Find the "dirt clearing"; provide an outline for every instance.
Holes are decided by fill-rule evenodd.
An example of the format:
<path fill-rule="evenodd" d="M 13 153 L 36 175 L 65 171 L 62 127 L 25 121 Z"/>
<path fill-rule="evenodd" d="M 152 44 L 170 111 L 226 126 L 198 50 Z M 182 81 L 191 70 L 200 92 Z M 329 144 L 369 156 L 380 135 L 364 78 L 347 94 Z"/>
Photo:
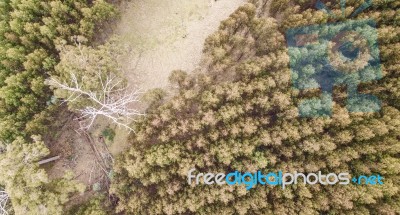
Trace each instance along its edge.
<path fill-rule="evenodd" d="M 137 85 L 143 90 L 155 88 L 162 88 L 168 86 L 168 77 L 171 71 L 177 69 L 181 69 L 189 72 L 195 69 L 201 61 L 203 45 L 206 37 L 216 31 L 221 21 L 229 17 L 238 7 L 246 2 L 245 0 L 138 0 L 120 5 L 122 13 L 121 20 L 116 27 L 115 33 L 121 38 L 121 43 L 132 48 L 129 54 L 123 62 L 123 66 L 131 83 Z"/>

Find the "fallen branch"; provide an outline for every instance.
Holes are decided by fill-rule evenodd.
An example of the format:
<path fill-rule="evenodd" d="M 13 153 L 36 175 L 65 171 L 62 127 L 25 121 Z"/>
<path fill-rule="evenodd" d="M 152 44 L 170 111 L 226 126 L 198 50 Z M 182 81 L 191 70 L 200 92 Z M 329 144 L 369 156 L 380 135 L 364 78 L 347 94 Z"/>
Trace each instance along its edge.
<path fill-rule="evenodd" d="M 56 157 L 49 158 L 38 162 L 39 165 L 45 164 L 59 159 L 61 157 L 59 156 L 54 156 Z"/>

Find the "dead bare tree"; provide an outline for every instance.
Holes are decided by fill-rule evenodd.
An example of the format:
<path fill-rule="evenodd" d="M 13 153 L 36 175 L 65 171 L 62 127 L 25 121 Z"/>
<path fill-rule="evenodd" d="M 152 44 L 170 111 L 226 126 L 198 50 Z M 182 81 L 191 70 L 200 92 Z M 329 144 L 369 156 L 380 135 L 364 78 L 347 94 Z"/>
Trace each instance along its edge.
<path fill-rule="evenodd" d="M 73 102 L 79 99 L 84 98 L 89 100 L 91 105 L 89 105 L 77 111 L 81 113 L 80 121 L 81 129 L 86 130 L 91 127 L 98 116 L 103 116 L 111 120 L 112 123 L 125 128 L 130 131 L 134 131 L 129 125 L 130 122 L 135 121 L 135 117 L 144 115 L 144 114 L 133 108 L 137 103 L 141 94 L 140 90 L 132 90 L 127 86 L 121 87 L 123 85 L 123 80 L 111 73 L 107 74 L 105 78 L 98 71 L 97 76 L 100 83 L 100 90 L 93 91 L 84 89 L 83 84 L 83 80 L 79 80 L 77 76 L 72 72 L 70 72 L 70 84 L 62 82 L 52 77 L 48 82 L 48 84 L 62 90 L 68 91 L 71 95 L 63 101 L 66 102 Z"/>
<path fill-rule="evenodd" d="M 9 196 L 7 192 L 3 190 L 0 190 L 0 215 L 7 215 L 9 214 L 7 210 L 7 206 L 9 198 Z"/>

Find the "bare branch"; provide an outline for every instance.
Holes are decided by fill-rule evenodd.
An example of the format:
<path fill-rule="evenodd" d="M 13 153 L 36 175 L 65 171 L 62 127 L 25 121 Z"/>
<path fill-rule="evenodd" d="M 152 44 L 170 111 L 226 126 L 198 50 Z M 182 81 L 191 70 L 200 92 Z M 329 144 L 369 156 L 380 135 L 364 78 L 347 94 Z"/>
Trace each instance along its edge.
<path fill-rule="evenodd" d="M 78 80 L 77 76 L 72 72 L 70 72 L 70 84 L 63 83 L 54 78 L 50 79 L 48 84 L 62 90 L 66 90 L 72 94 L 63 101 L 65 102 L 73 102 L 80 98 L 88 99 L 92 105 L 87 106 L 82 109 L 78 110 L 81 114 L 79 118 L 81 126 L 81 129 L 87 130 L 91 127 L 98 116 L 103 116 L 111 120 L 111 122 L 132 132 L 133 130 L 129 125 L 130 122 L 135 120 L 135 117 L 144 115 L 144 114 L 135 109 L 129 108 L 136 104 L 139 100 L 141 93 L 139 90 L 132 90 L 128 87 L 121 87 L 122 80 L 113 74 L 108 74 L 104 79 L 100 73 L 96 74 L 100 82 L 100 88 L 99 92 L 95 92 L 81 88 L 83 80 Z"/>
<path fill-rule="evenodd" d="M 3 190 L 0 190 L 0 215 L 7 215 L 9 214 L 7 210 L 7 206 L 9 198 L 9 196 L 7 192 Z"/>

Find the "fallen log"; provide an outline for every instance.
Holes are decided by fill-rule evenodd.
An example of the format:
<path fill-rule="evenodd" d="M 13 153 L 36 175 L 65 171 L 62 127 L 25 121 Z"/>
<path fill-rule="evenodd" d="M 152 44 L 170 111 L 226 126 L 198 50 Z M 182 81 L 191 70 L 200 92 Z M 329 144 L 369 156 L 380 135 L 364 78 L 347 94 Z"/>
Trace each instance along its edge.
<path fill-rule="evenodd" d="M 54 156 L 56 157 L 52 157 L 38 162 L 39 165 L 45 164 L 59 159 L 61 157 L 59 156 Z"/>

